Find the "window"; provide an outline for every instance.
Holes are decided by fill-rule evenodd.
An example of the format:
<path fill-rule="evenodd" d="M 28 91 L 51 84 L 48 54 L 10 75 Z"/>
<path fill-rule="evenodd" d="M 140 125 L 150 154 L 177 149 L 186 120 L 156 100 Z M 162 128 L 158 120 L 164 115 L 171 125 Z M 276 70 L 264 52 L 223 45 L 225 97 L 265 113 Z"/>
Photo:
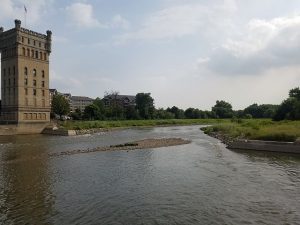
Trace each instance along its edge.
<path fill-rule="evenodd" d="M 28 44 L 30 44 L 30 39 L 28 37 Z"/>
<path fill-rule="evenodd" d="M 36 69 L 33 69 L 33 76 L 35 77 L 37 74 Z"/>
<path fill-rule="evenodd" d="M 26 77 L 24 80 L 24 83 L 27 87 L 28 83 L 28 79 Z"/>
<path fill-rule="evenodd" d="M 33 86 L 36 86 L 36 80 L 33 80 Z"/>
<path fill-rule="evenodd" d="M 24 69 L 24 75 L 28 75 L 28 70 L 26 66 Z"/>
<path fill-rule="evenodd" d="M 23 54 L 24 57 L 26 55 L 26 51 L 24 47 L 22 48 Z"/>
<path fill-rule="evenodd" d="M 37 94 L 36 89 L 33 89 L 33 95 L 36 96 Z"/>
<path fill-rule="evenodd" d="M 47 56 L 45 52 L 44 55 L 44 60 L 47 60 Z"/>
<path fill-rule="evenodd" d="M 36 51 L 35 54 L 35 58 L 38 58 L 38 51 Z"/>
<path fill-rule="evenodd" d="M 27 56 L 30 57 L 30 49 L 27 49 Z"/>
<path fill-rule="evenodd" d="M 15 77 L 13 80 L 14 87 L 16 83 Z"/>
<path fill-rule="evenodd" d="M 42 96 L 45 96 L 45 90 L 42 90 Z"/>
<path fill-rule="evenodd" d="M 25 90 L 25 95 L 28 95 L 28 89 L 27 88 L 23 89 Z"/>
<path fill-rule="evenodd" d="M 42 81 L 42 87 L 45 87 L 45 81 Z"/>
<path fill-rule="evenodd" d="M 17 74 L 16 73 L 16 70 L 14 65 L 13 67 L 13 75 Z"/>
<path fill-rule="evenodd" d="M 31 56 L 33 59 L 34 55 L 34 50 L 31 50 Z"/>
<path fill-rule="evenodd" d="M 43 69 L 42 71 L 42 78 L 46 77 L 45 76 L 45 73 Z"/>
<path fill-rule="evenodd" d="M 36 41 L 34 39 L 33 43 L 35 47 L 36 44 Z"/>
<path fill-rule="evenodd" d="M 6 76 L 6 69 L 4 67 L 3 72 L 4 76 Z"/>
<path fill-rule="evenodd" d="M 40 52 L 40 58 L 42 61 L 42 52 Z"/>
<path fill-rule="evenodd" d="M 39 42 L 39 47 L 41 47 L 41 42 Z"/>
<path fill-rule="evenodd" d="M 22 42 L 24 42 L 24 37 L 22 36 L 21 40 L 22 38 Z"/>

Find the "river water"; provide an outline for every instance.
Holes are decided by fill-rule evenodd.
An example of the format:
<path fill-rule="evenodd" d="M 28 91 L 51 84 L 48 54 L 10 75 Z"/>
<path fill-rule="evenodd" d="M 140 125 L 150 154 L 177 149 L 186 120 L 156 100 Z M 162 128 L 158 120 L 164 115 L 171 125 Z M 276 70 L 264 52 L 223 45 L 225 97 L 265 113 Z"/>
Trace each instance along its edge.
<path fill-rule="evenodd" d="M 84 136 L 66 137 L 35 135 L 0 137 L 0 224 L 105 224 L 127 225 L 144 224 L 255 224 L 300 224 L 300 157 L 295 155 L 263 152 L 232 151 L 227 149 L 217 140 L 207 136 L 200 131 L 198 126 L 184 126 L 182 127 L 165 127 L 141 129 L 130 129 Z M 163 137 L 179 137 L 191 140 L 190 144 L 178 146 L 130 151 L 99 152 L 52 157 L 47 154 L 77 149 L 84 149 L 121 143 L 148 138 L 161 138 Z"/>

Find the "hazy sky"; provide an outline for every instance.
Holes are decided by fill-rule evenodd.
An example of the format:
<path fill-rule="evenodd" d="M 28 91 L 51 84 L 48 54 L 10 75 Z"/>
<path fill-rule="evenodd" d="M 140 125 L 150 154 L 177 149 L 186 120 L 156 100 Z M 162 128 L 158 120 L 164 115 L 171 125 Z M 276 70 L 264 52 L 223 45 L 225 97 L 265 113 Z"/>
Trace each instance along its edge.
<path fill-rule="evenodd" d="M 105 91 L 115 90 L 122 94 L 130 94 L 134 95 L 138 92 L 150 92 L 155 100 L 156 107 L 166 107 L 175 105 L 185 109 L 190 106 L 209 110 L 216 100 L 225 100 L 230 102 L 235 109 L 241 109 L 253 103 L 270 103 L 279 104 L 288 94 L 288 90 L 300 85 L 300 0 L 125 0 L 0 0 L 0 25 L 6 30 L 13 27 L 15 18 L 21 19 L 24 27 L 24 3 L 27 8 L 27 28 L 44 33 L 49 29 L 53 32 L 53 49 L 50 59 L 50 88 L 55 88 L 62 92 L 69 92 L 73 95 L 83 95 L 93 97 L 102 97 Z"/>

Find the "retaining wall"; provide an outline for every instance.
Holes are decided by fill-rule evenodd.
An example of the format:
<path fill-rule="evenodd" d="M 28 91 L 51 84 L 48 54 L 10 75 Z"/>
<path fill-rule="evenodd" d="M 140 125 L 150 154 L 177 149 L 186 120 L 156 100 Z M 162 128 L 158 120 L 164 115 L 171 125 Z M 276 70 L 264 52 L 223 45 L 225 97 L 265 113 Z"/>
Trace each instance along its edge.
<path fill-rule="evenodd" d="M 295 153 L 300 154 L 300 145 L 299 141 L 295 142 L 280 142 L 270 141 L 250 140 L 237 140 L 233 142 L 228 144 L 228 148 L 233 149 L 251 150 L 264 151 L 278 152 L 291 153 Z"/>

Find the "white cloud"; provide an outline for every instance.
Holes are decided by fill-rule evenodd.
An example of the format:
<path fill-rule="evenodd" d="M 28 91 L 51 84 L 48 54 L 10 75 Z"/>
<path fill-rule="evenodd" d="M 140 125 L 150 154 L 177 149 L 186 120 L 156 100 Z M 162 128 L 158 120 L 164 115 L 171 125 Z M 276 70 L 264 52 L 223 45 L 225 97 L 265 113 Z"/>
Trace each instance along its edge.
<path fill-rule="evenodd" d="M 68 39 L 66 37 L 54 35 L 52 39 L 53 42 L 56 43 L 67 43 L 68 41 Z"/>
<path fill-rule="evenodd" d="M 213 31 L 214 29 L 218 30 L 219 27 L 223 27 L 230 28 L 230 23 L 228 18 L 224 19 L 237 10 L 237 7 L 234 0 L 225 0 L 222 5 L 205 6 L 198 3 L 193 3 L 173 6 L 163 9 L 152 14 L 144 21 L 140 29 L 124 34 L 120 38 L 120 43 L 132 39 L 152 40 L 155 39 L 166 39 L 179 38 L 187 35 L 191 35 L 201 31 L 202 34 Z"/>
<path fill-rule="evenodd" d="M 256 74 L 264 70 L 275 68 L 284 67 L 290 65 L 298 65 L 300 56 L 300 15 L 296 15 L 289 17 L 280 17 L 268 21 L 255 19 L 250 21 L 247 27 L 246 32 L 242 33 L 240 39 L 229 39 L 219 48 L 215 49 L 213 53 L 210 57 L 211 59 L 205 66 L 218 73 L 223 74 L 240 74 Z"/>
<path fill-rule="evenodd" d="M 67 16 L 71 23 L 79 27 L 84 28 L 103 27 L 105 26 L 93 16 L 93 6 L 89 4 L 85 3 L 73 3 L 73 4 L 69 6 L 66 8 Z"/>
<path fill-rule="evenodd" d="M 117 28 L 128 29 L 130 25 L 129 21 L 124 18 L 120 15 L 115 15 L 112 19 L 111 24 L 110 22 L 110 27 L 115 28 Z"/>
<path fill-rule="evenodd" d="M 100 22 L 94 15 L 93 11 L 93 7 L 91 4 L 85 3 L 74 3 L 71 5 L 66 7 L 67 17 L 67 18 L 71 24 L 76 26 L 80 28 L 118 28 L 125 29 L 129 28 L 130 24 L 129 21 L 124 18 L 120 15 L 118 14 L 114 16 L 113 17 L 110 22 Z"/>
<path fill-rule="evenodd" d="M 40 20 L 44 14 L 46 14 L 54 0 L 1 0 L 0 15 L 0 19 L 16 19 L 16 18 L 20 19 L 24 21 L 25 17 L 25 13 L 24 6 L 26 6 L 27 10 L 27 12 L 26 21 L 28 25 L 33 25 L 39 23 Z"/>

